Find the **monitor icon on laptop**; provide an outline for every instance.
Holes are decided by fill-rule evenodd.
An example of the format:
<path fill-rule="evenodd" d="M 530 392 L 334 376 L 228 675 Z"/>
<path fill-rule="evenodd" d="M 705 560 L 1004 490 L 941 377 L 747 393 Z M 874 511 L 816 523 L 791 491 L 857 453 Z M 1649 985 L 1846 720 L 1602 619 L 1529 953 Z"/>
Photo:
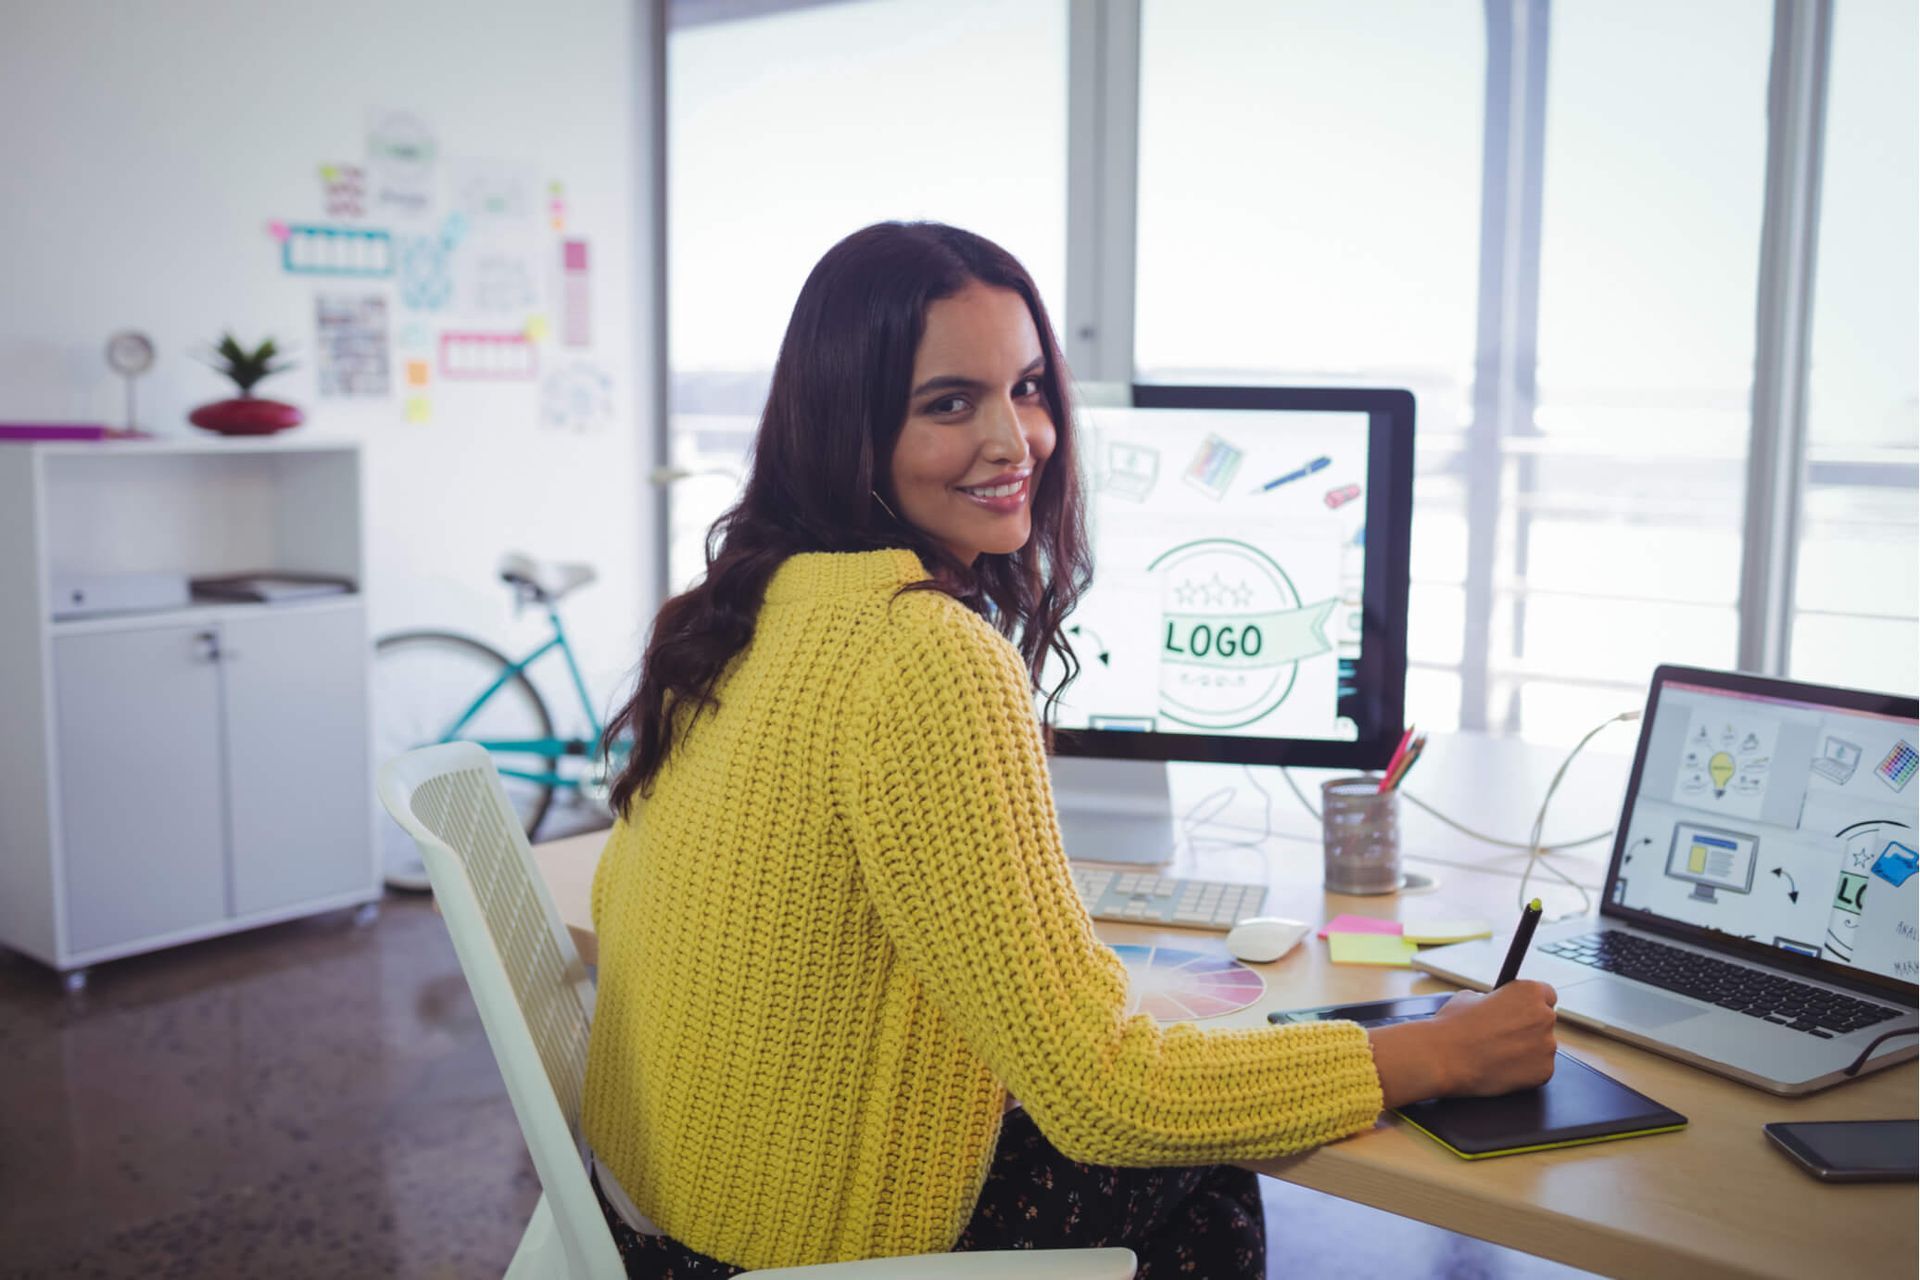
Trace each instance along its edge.
<path fill-rule="evenodd" d="M 1709 827 L 1683 820 L 1675 826 L 1666 873 L 1671 878 L 1694 882 L 1691 899 L 1707 903 L 1717 902 L 1716 889 L 1745 894 L 1751 891 L 1757 857 L 1758 837 Z"/>
<path fill-rule="evenodd" d="M 1811 767 L 1813 771 L 1836 785 L 1845 785 L 1852 777 L 1860 761 L 1862 752 L 1859 746 L 1834 736 L 1827 736 L 1821 754 L 1812 761 Z"/>

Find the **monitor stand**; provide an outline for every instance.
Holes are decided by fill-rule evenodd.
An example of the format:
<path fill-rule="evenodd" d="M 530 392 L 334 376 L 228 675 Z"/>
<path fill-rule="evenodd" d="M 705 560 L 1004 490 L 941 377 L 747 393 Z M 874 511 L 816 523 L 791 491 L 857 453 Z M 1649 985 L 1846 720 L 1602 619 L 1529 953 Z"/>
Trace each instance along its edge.
<path fill-rule="evenodd" d="M 1049 757 L 1054 798 L 1066 854 L 1071 858 L 1105 862 L 1160 865 L 1174 860 L 1177 836 L 1165 762 L 1057 756 Z"/>

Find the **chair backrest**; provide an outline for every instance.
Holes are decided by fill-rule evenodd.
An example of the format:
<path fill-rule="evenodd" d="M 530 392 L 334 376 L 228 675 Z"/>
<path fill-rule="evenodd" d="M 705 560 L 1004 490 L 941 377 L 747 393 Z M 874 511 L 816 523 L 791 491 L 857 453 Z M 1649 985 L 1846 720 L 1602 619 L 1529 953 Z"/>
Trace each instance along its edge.
<path fill-rule="evenodd" d="M 537 871 L 524 833 L 485 750 L 473 743 L 452 743 L 419 749 L 383 764 L 379 777 L 379 795 L 388 812 L 416 841 L 567 1255 L 571 1278 L 619 1280 L 625 1273 L 591 1187 L 584 1159 L 581 1107 L 593 997 L 592 983 Z"/>

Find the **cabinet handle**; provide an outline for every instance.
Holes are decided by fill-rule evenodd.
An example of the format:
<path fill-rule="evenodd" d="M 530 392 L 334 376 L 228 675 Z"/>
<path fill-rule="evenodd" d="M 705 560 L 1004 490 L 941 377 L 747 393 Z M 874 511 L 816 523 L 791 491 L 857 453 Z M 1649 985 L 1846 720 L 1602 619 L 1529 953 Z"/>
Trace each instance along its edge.
<path fill-rule="evenodd" d="M 219 634 L 214 631 L 207 631 L 196 634 L 195 638 L 202 646 L 199 656 L 200 662 L 217 663 L 223 658 Z"/>

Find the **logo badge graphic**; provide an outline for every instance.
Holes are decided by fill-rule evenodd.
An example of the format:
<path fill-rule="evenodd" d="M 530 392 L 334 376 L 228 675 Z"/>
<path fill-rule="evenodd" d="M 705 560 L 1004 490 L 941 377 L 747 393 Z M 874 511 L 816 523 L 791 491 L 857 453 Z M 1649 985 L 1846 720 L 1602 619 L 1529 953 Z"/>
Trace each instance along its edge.
<path fill-rule="evenodd" d="M 1205 539 L 1178 546 L 1155 559 L 1147 568 L 1159 575 L 1162 603 L 1160 650 L 1160 698 L 1162 714 L 1178 724 L 1213 730 L 1239 728 L 1255 722 L 1281 705 L 1294 688 L 1299 662 L 1331 649 L 1324 629 L 1336 599 L 1305 604 L 1282 567 L 1257 548 L 1231 539 Z"/>

